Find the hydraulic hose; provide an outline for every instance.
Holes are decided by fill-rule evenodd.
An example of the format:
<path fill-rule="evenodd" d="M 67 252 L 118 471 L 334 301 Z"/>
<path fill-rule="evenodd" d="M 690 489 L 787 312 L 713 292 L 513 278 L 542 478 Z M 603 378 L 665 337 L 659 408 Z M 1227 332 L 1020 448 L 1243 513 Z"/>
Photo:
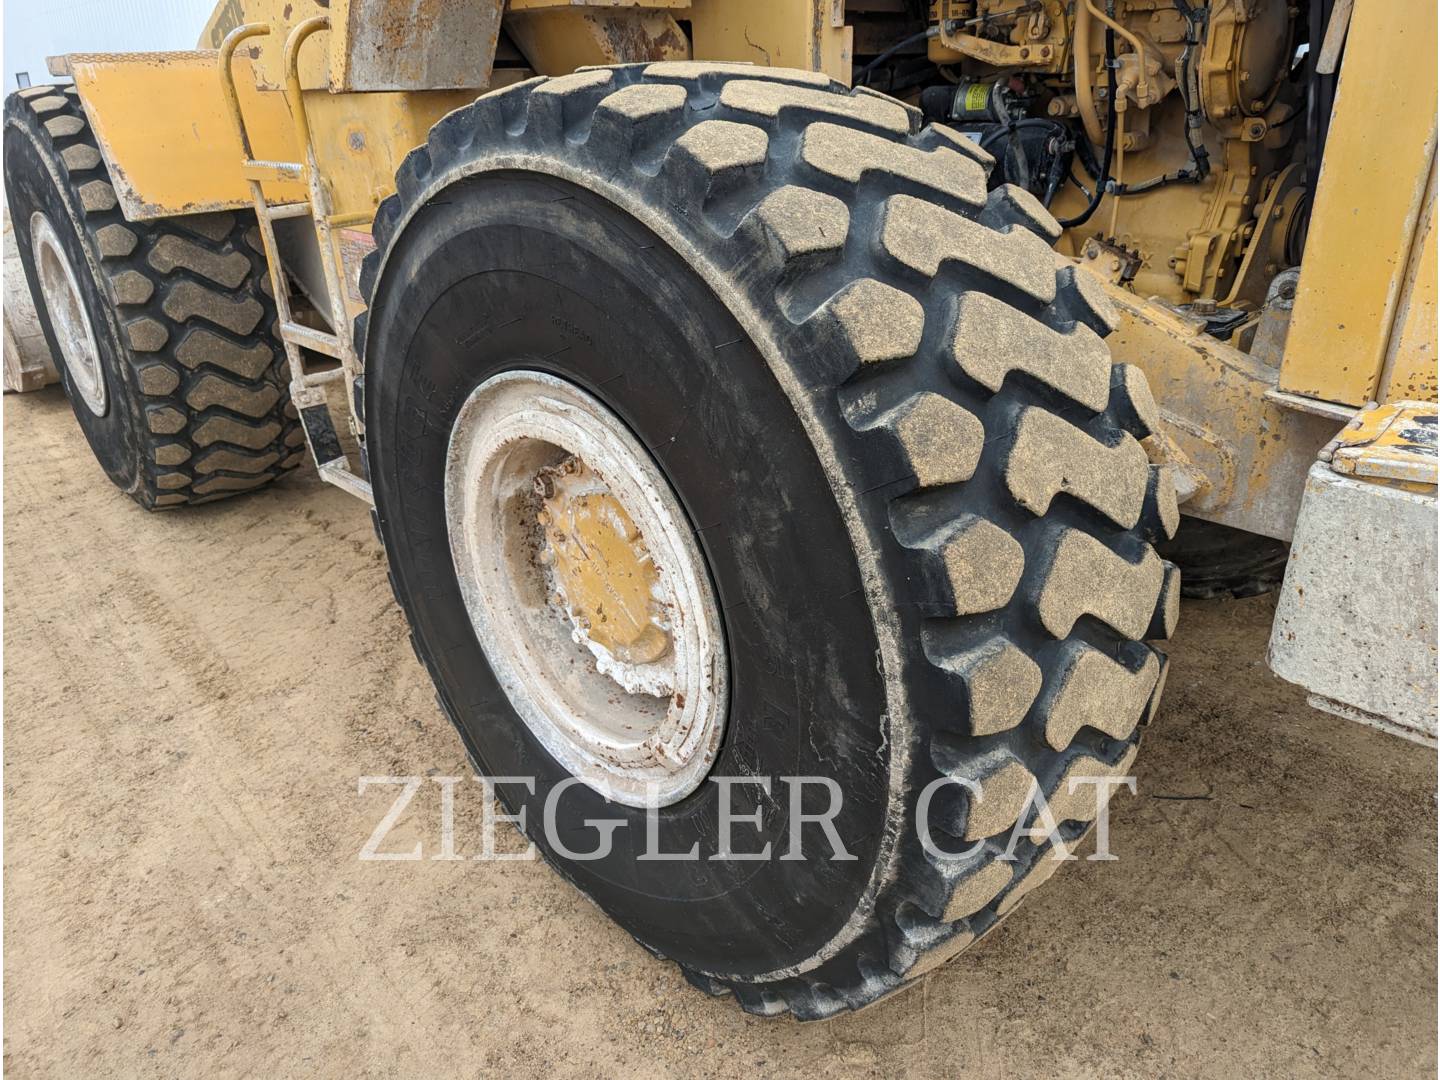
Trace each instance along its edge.
<path fill-rule="evenodd" d="M 1107 120 L 1102 158 L 1099 173 L 1089 204 L 1081 213 L 1072 218 L 1059 220 L 1059 224 L 1064 228 L 1078 227 L 1088 222 L 1098 208 L 1106 192 L 1115 151 L 1117 120 L 1116 106 L 1117 82 L 1115 54 L 1115 32 L 1107 24 L 1105 34 L 1105 66 L 1107 73 Z M 1113 11 L 1113 0 L 1108 0 L 1107 6 Z M 1082 0 L 1081 10 L 1087 6 Z"/>

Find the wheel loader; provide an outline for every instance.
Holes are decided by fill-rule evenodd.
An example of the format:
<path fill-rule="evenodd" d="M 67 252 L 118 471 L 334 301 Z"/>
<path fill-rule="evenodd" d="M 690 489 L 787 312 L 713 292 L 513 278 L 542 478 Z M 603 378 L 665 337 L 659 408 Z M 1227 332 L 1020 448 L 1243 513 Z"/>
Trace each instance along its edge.
<path fill-rule="evenodd" d="M 224 0 L 191 53 L 69 54 L 50 61 L 57 83 L 13 92 L 5 103 L 4 178 L 18 255 L 59 380 L 104 471 L 145 509 L 175 509 L 260 488 L 303 465 L 368 504 L 415 647 L 476 768 L 554 868 L 693 984 L 754 1013 L 824 1019 L 910 985 L 1006 919 L 1105 809 L 1085 785 L 1126 777 L 1162 691 L 1181 594 L 1240 596 L 1281 588 L 1270 663 L 1320 705 L 1424 742 L 1435 739 L 1435 5 L 1412 0 Z"/>

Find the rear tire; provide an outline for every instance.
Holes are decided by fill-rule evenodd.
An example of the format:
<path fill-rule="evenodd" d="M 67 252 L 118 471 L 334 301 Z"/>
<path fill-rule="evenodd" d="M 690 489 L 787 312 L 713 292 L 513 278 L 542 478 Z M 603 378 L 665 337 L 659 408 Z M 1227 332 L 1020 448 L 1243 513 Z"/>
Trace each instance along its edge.
<path fill-rule="evenodd" d="M 1157 549 L 1182 570 L 1182 595 L 1187 598 L 1205 599 L 1254 597 L 1274 591 L 1283 581 L 1291 546 L 1285 542 L 1184 514 L 1177 534 Z"/>
<path fill-rule="evenodd" d="M 275 311 L 252 213 L 230 211 L 141 222 L 126 221 L 74 87 L 33 87 L 8 96 L 5 105 L 4 158 L 5 184 L 17 245 L 41 325 L 78 421 L 99 462 L 113 482 L 148 510 L 207 501 L 264 485 L 304 461 L 303 434 L 289 406 L 285 357 L 274 332 Z"/>
<path fill-rule="evenodd" d="M 1099 288 L 1049 250 L 1058 227 L 1031 197 L 1008 187 L 986 196 L 986 157 L 894 101 L 811 74 L 720 64 L 664 63 L 587 71 L 499 90 L 444 118 L 404 164 L 374 226 L 378 245 L 361 278 L 372 307 L 356 328 L 366 365 L 367 455 L 394 586 L 443 706 L 484 774 L 537 776 L 536 790 L 500 789 L 547 860 L 655 953 L 674 959 L 694 984 L 757 1013 L 819 1018 L 869 1004 L 948 959 L 994 926 L 1059 865 L 1048 848 L 1022 839 L 1013 862 L 1001 857 L 1036 782 L 1072 840 L 1089 828 L 1095 799 L 1067 792 L 1068 777 L 1125 774 L 1163 685 L 1164 658 L 1142 640 L 1169 636 L 1177 610 L 1179 576 L 1151 548 L 1178 520 L 1169 473 L 1151 466 L 1139 444 L 1157 421 L 1139 370 L 1111 364 L 1102 340 L 1115 319 Z M 623 819 L 610 857 L 583 863 L 562 857 L 538 827 L 547 795 L 569 776 L 537 741 L 481 652 L 451 558 L 442 477 L 460 409 L 485 381 L 512 369 L 540 370 L 581 387 L 620 417 L 651 454 L 687 513 L 714 583 L 729 649 L 729 717 L 712 776 L 829 776 L 845 796 L 837 829 L 855 861 L 830 862 L 823 837 L 805 835 L 804 860 L 735 863 L 643 861 L 645 815 L 581 787 L 562 809 L 561 832 L 582 838 L 587 818 Z M 714 838 L 715 784 L 657 812 L 663 852 Z M 786 850 L 787 798 L 778 782 L 771 798 L 732 794 L 735 813 L 762 813 L 746 841 Z M 929 807 L 945 849 L 979 845 L 966 859 L 933 858 L 916 838 L 919 794 L 945 777 L 974 781 L 980 801 L 944 785 Z"/>

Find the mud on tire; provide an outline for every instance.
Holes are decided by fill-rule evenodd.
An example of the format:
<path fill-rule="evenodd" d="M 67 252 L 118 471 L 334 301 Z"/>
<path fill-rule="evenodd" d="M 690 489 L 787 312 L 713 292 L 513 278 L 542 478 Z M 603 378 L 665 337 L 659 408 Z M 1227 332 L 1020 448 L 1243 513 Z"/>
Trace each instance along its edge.
<path fill-rule="evenodd" d="M 1059 226 L 1026 192 L 1006 187 L 987 194 L 988 155 L 893 100 L 812 74 L 703 63 L 657 63 L 537 79 L 486 96 L 440 121 L 397 174 L 397 195 L 382 203 L 362 284 L 373 305 L 355 332 L 366 359 L 368 455 L 393 582 L 440 698 L 481 769 L 494 773 L 529 766 L 542 773 L 540 796 L 509 798 L 537 815 L 547 770 L 467 636 L 434 496 L 451 418 L 472 383 L 521 355 L 583 382 L 629 420 L 675 484 L 710 558 L 735 655 L 735 694 L 717 773 L 742 771 L 793 731 L 792 768 L 808 755 L 846 772 L 846 797 L 876 807 L 860 828 L 863 866 L 770 864 L 747 880 L 714 883 L 718 900 L 690 899 L 675 864 L 567 864 L 532 830 L 546 857 L 652 951 L 676 960 L 692 982 L 755 1013 L 818 1018 L 866 1005 L 945 961 L 992 928 L 1060 864 L 1027 839 L 1012 862 L 999 858 L 1036 782 L 1068 839 L 1081 835 L 1096 812 L 1093 788 L 1068 791 L 1070 777 L 1125 774 L 1164 684 L 1165 657 L 1143 642 L 1169 636 L 1178 610 L 1179 574 L 1152 549 L 1179 521 L 1172 484 L 1138 445 L 1158 421 L 1143 374 L 1111 363 L 1103 340 L 1116 319 L 1101 290 L 1050 250 Z M 633 309 L 586 317 L 558 286 L 532 318 L 525 296 L 490 319 L 483 293 L 463 304 L 463 325 L 427 323 L 419 313 L 486 269 L 536 273 L 574 260 L 577 280 L 631 280 Z M 928 812 L 945 849 L 980 845 L 967 859 L 933 858 L 916 839 L 919 793 L 943 776 L 973 781 L 982 795 L 943 785 Z M 774 419 L 751 430 L 723 399 L 729 381 L 753 380 L 752 409 Z M 707 347 L 675 352 L 667 370 L 631 358 L 693 331 Z M 824 558 L 829 581 L 808 593 L 789 583 Z M 706 460 L 710 487 L 686 479 L 686 454 Z M 506 326 L 529 319 L 525 338 L 512 346 Z M 715 517 L 695 509 L 726 491 Z M 805 451 L 781 452 L 792 428 Z M 809 707 L 825 694 L 845 712 Z M 598 798 L 576 815 L 606 816 Z"/>
<path fill-rule="evenodd" d="M 222 212 L 133 223 L 126 221 L 74 87 L 33 87 L 8 96 L 5 105 L 5 186 L 20 255 L 47 340 L 86 438 L 109 477 L 145 508 L 155 509 L 216 499 L 266 484 L 304 460 L 303 435 L 289 405 L 285 359 L 275 332 L 275 311 L 253 212 Z M 95 339 L 108 402 L 99 416 L 77 396 L 74 374 L 67 370 L 42 290 L 38 285 L 30 222 L 37 212 L 48 217 L 79 283 L 81 304 Z"/>

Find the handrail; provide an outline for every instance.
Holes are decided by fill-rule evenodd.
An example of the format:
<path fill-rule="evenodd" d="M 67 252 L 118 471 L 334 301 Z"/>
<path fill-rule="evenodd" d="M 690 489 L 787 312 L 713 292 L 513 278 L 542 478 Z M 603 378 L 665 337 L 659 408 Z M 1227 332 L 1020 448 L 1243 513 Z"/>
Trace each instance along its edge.
<path fill-rule="evenodd" d="M 310 130 L 298 66 L 300 48 L 308 38 L 318 31 L 330 28 L 329 16 L 319 15 L 305 20 L 295 26 L 288 35 L 284 47 L 285 92 L 296 128 L 298 141 L 306 156 L 308 166 L 314 167 Z"/>
<path fill-rule="evenodd" d="M 233 56 L 241 42 L 250 38 L 272 34 L 272 28 L 269 24 L 253 23 L 238 26 L 225 37 L 219 49 L 218 64 L 223 93 L 235 127 L 239 135 L 244 156 L 248 160 L 254 157 L 244 119 L 232 66 Z"/>

